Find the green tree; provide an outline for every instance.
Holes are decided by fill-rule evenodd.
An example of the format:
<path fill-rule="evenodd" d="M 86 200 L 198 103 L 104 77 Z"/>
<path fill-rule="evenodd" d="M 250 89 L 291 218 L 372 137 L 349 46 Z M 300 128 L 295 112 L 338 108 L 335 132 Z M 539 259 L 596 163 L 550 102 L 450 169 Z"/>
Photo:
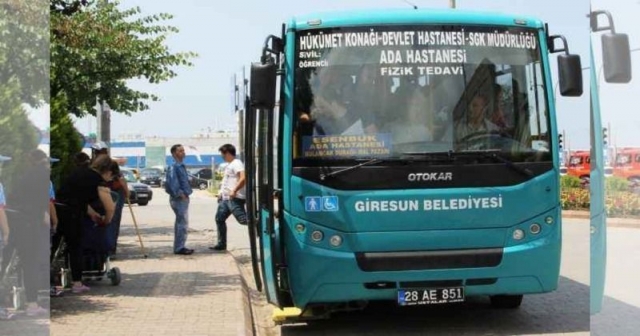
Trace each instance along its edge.
<path fill-rule="evenodd" d="M 14 158 L 3 166 L 1 179 L 7 190 L 14 188 L 13 179 L 16 173 L 24 170 L 24 164 L 21 159 L 25 154 L 37 147 L 37 132 L 34 126 L 29 120 L 23 105 L 40 106 L 49 97 L 48 90 L 49 85 L 48 78 L 48 13 L 45 0 L 24 1 L 14 0 L 0 0 L 0 68 L 0 154 Z"/>
<path fill-rule="evenodd" d="M 165 44 L 168 34 L 179 32 L 176 28 L 162 23 L 173 18 L 170 14 L 142 15 L 140 8 L 123 9 L 119 1 L 96 0 L 92 1 L 50 0 L 51 76 L 51 141 L 52 154 L 62 159 L 53 172 L 56 180 L 71 168 L 70 157 L 81 149 L 82 143 L 76 142 L 77 132 L 73 127 L 69 114 L 79 117 L 96 114 L 97 101 L 106 101 L 113 111 L 129 115 L 149 108 L 146 102 L 160 100 L 156 95 L 132 89 L 126 81 L 133 79 L 145 79 L 152 83 L 159 83 L 177 76 L 173 70 L 175 66 L 192 66 L 191 59 L 198 55 L 191 53 L 172 53 Z"/>
<path fill-rule="evenodd" d="M 65 176 L 73 169 L 74 165 L 72 155 L 81 151 L 83 144 L 79 135 L 68 112 L 66 98 L 63 94 L 52 101 L 50 116 L 51 120 L 55 120 L 50 129 L 50 147 L 51 157 L 60 158 L 60 162 L 52 166 L 51 178 L 55 186 L 59 186 L 63 176 Z"/>
<path fill-rule="evenodd" d="M 162 14 L 143 16 L 139 7 L 122 10 L 119 1 L 87 1 L 84 7 L 76 1 L 52 1 L 51 24 L 51 95 L 53 99 L 64 93 L 69 107 L 69 112 L 79 117 L 89 114 L 96 115 L 96 101 L 106 101 L 113 110 L 127 115 L 148 109 L 147 102 L 160 100 L 158 96 L 130 88 L 126 80 L 143 78 L 152 83 L 158 83 L 169 80 L 177 75 L 173 70 L 176 65 L 192 66 L 190 59 L 198 55 L 191 53 L 172 53 L 164 43 L 169 34 L 179 32 L 176 27 L 160 24 L 173 18 L 168 14 Z"/>
<path fill-rule="evenodd" d="M 11 92 L 19 97 L 22 103 L 37 107 L 48 101 L 49 97 L 49 32 L 48 28 L 49 16 L 45 0 L 22 1 L 18 0 L 0 0 L 0 56 L 0 87 L 10 81 L 17 81 L 19 90 Z"/>
<path fill-rule="evenodd" d="M 22 106 L 20 95 L 20 88 L 18 80 L 7 83 L 3 83 L 0 89 L 0 155 L 11 156 L 13 160 L 3 165 L 2 172 L 1 181 L 6 188 L 8 193 L 14 187 L 12 184 L 14 175 L 25 168 L 23 162 L 18 159 L 37 147 L 37 136 L 35 128 L 28 118 Z"/>

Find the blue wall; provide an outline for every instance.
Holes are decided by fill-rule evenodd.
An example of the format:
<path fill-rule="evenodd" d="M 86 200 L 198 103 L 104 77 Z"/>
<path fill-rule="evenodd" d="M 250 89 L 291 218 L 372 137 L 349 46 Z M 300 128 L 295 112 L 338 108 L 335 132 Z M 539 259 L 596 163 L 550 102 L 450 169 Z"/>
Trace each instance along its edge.
<path fill-rule="evenodd" d="M 193 155 L 189 155 L 185 157 L 184 164 L 190 167 L 210 167 L 212 158 L 217 166 L 223 162 L 221 155 L 201 155 L 202 162 L 198 161 L 197 157 Z M 124 157 L 127 159 L 126 166 L 133 167 L 138 167 L 138 157 Z M 139 168 L 146 168 L 146 159 L 143 155 L 139 159 Z M 173 158 L 170 156 L 166 156 L 166 166 L 173 164 Z"/>

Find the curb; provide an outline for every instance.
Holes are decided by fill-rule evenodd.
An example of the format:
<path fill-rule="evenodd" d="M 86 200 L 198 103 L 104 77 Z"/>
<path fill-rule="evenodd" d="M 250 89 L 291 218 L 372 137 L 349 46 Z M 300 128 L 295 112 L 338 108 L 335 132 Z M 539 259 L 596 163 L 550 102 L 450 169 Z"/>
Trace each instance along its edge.
<path fill-rule="evenodd" d="M 626 228 L 633 228 L 640 229 L 640 219 L 632 218 L 607 218 L 607 227 Z M 562 211 L 562 218 L 583 219 L 590 219 L 590 213 L 587 211 Z"/>
<path fill-rule="evenodd" d="M 230 256 L 238 271 L 238 276 L 240 277 L 241 291 L 240 300 L 242 301 L 243 315 L 243 319 L 238 324 L 238 336 L 259 336 L 259 328 L 256 327 L 252 303 L 251 301 L 250 288 L 246 281 L 245 276 L 244 277 L 241 263 L 233 252 L 227 249 L 227 254 Z"/>
<path fill-rule="evenodd" d="M 249 292 L 249 288 L 242 274 L 239 274 L 241 281 L 241 291 L 240 298 L 242 301 L 242 313 L 243 317 L 242 321 L 238 321 L 238 336 L 256 336 L 256 330 L 254 322 L 252 305 Z M 238 264 L 236 259 L 234 257 L 234 263 Z M 240 273 L 239 265 L 237 266 Z"/>

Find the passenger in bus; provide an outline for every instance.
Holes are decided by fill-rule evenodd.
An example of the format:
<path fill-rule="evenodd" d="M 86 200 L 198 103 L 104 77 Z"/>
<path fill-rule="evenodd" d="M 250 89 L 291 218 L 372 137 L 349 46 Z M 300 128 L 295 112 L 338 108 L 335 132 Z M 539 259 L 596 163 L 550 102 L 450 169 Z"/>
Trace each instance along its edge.
<path fill-rule="evenodd" d="M 489 120 L 487 115 L 488 107 L 488 101 L 487 96 L 481 93 L 477 93 L 472 100 L 466 113 L 456 126 L 455 133 L 456 140 L 459 142 L 464 140 L 471 135 L 485 132 L 488 133 L 499 130 L 499 127 L 490 121 Z"/>
<path fill-rule="evenodd" d="M 374 134 L 378 131 L 374 123 L 374 114 L 371 110 L 370 97 L 371 87 L 361 87 L 367 84 L 355 82 L 356 87 L 348 87 L 354 85 L 351 76 L 346 75 L 339 69 L 324 68 L 320 70 L 318 77 L 318 83 L 313 92 L 313 100 L 308 111 L 299 111 L 298 118 L 301 129 L 301 134 L 308 135 L 309 130 L 314 135 L 351 135 Z"/>
<path fill-rule="evenodd" d="M 394 144 L 420 143 L 433 141 L 433 132 L 428 126 L 428 119 L 430 115 L 428 111 L 430 106 L 426 94 L 417 83 L 406 83 L 400 87 L 394 92 L 393 100 L 397 109 L 395 117 L 387 126 L 392 135 L 392 140 Z"/>
<path fill-rule="evenodd" d="M 490 118 L 491 122 L 502 129 L 507 128 L 507 123 L 503 106 L 502 98 L 503 96 L 503 91 L 502 86 L 498 84 L 494 84 L 494 102 L 493 106 L 494 108 Z"/>

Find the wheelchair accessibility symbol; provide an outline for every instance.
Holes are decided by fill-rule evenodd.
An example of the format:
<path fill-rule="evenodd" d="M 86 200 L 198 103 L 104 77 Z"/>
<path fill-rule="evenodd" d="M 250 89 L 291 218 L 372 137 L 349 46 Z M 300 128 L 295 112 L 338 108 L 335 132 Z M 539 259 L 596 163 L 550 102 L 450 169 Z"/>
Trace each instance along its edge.
<path fill-rule="evenodd" d="M 330 211 L 328 212 L 338 211 L 339 209 L 338 199 L 337 196 L 325 196 L 324 195 L 322 205 L 323 207 L 323 211 Z"/>
<path fill-rule="evenodd" d="M 326 196 L 322 197 L 318 196 L 312 196 L 310 197 L 305 197 L 305 212 L 334 212 L 339 210 L 338 196 Z"/>

